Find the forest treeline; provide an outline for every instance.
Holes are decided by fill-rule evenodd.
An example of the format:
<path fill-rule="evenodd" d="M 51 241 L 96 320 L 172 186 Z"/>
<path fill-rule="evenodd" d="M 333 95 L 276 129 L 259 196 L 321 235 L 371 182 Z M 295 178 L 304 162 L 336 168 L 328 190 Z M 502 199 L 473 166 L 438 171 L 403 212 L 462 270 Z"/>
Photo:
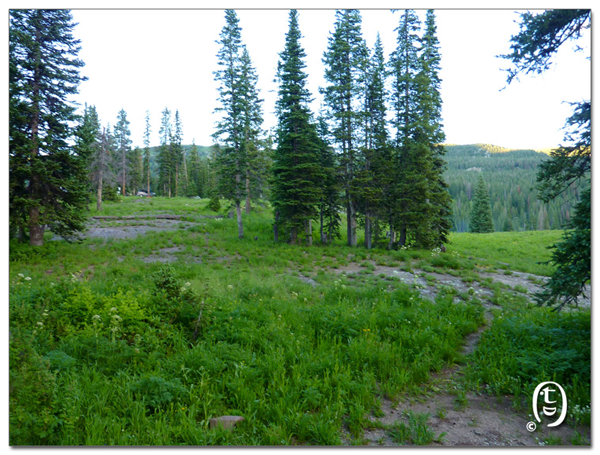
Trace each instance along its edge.
<path fill-rule="evenodd" d="M 546 203 L 539 199 L 536 178 L 540 164 L 550 159 L 547 154 L 532 150 L 510 150 L 487 144 L 474 144 L 470 145 L 445 145 L 448 168 L 444 176 L 448 183 L 453 202 L 453 230 L 460 232 L 468 232 L 474 193 L 478 177 L 482 176 L 488 189 L 492 208 L 494 231 L 511 231 L 561 229 L 571 218 L 573 206 L 579 199 L 580 187 L 570 187 L 554 199 Z"/>
<path fill-rule="evenodd" d="M 317 222 L 321 241 L 328 244 L 345 230 L 349 246 L 357 246 L 359 229 L 364 235 L 364 245 L 394 248 L 410 245 L 431 248 L 446 242 L 449 231 L 467 231 L 475 181 L 482 175 L 489 191 L 495 231 L 560 228 L 570 217 L 570 210 L 578 195 L 571 189 L 548 203 L 539 202 L 535 191 L 537 167 L 546 157 L 533 151 L 510 151 L 490 145 L 444 146 L 445 136 L 441 123 L 440 50 L 433 9 L 419 14 L 412 10 L 400 10 L 397 31 L 397 47 L 386 57 L 379 37 L 370 50 L 362 36 L 360 11 L 339 9 L 323 58 L 325 85 L 319 88 L 324 100 L 319 112 L 311 112 L 312 95 L 306 87 L 305 56 L 297 11 L 291 9 L 284 49 L 280 52 L 276 80 L 278 97 L 275 108 L 278 124 L 272 132 L 263 131 L 262 102 L 257 87 L 258 75 L 242 38 L 242 30 L 235 10 L 225 10 L 225 24 L 219 37 L 218 69 L 213 73 L 218 86 L 213 146 L 182 145 L 184 123 L 177 109 L 164 108 L 158 120 L 146 112 L 143 147 L 133 147 L 127 112 L 121 108 L 112 124 L 109 119 L 100 119 L 94 105 L 86 105 L 81 116 L 66 99 L 83 79 L 78 70 L 85 64 L 76 58 L 79 42 L 71 35 L 74 26 L 69 10 L 15 10 L 11 12 L 10 93 L 10 219 L 11 235 L 41 246 L 45 227 L 66 238 L 84 228 L 84 212 L 94 198 L 99 211 L 103 200 L 141 192 L 152 195 L 212 198 L 214 208 L 223 197 L 236 209 L 239 237 L 243 237 L 242 211 L 249 212 L 257 201 L 269 201 L 273 209 L 274 240 L 312 243 L 313 222 Z M 150 146 L 151 132 L 157 129 L 161 143 Z M 57 33 L 46 30 L 50 22 Z M 66 46 L 71 54 L 69 59 L 63 51 Z"/>
<path fill-rule="evenodd" d="M 494 226 L 494 231 L 511 231 L 561 229 L 571 218 L 574 203 L 579 199 L 580 188 L 572 186 L 555 199 L 547 203 L 540 201 L 536 187 L 536 177 L 540 163 L 549 159 L 548 153 L 524 149 L 508 149 L 488 144 L 472 144 L 470 145 L 445 145 L 447 166 L 444 176 L 449 185 L 449 190 L 453 204 L 453 232 L 468 232 L 474 194 L 477 178 L 481 175 L 486 183 L 491 201 Z M 185 182 L 195 182 L 184 186 L 182 196 L 210 198 L 216 189 L 216 175 L 213 146 L 183 145 L 185 159 L 187 160 L 187 178 L 183 178 Z M 150 149 L 152 191 L 156 189 L 155 183 L 158 175 L 158 155 L 160 148 L 155 146 Z M 268 186 L 263 189 L 262 198 L 268 199 Z M 270 166 L 270 159 L 265 165 Z"/>

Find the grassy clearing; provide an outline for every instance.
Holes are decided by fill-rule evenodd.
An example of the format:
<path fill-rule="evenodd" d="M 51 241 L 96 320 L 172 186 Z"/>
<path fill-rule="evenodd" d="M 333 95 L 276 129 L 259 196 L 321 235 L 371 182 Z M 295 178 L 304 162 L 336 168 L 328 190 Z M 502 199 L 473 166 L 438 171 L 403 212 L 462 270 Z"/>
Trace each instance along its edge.
<path fill-rule="evenodd" d="M 465 337 L 484 324 L 483 307 L 474 296 L 466 295 L 462 304 L 453 303 L 454 292 L 441 292 L 435 303 L 420 297 L 417 290 L 395 280 L 374 276 L 372 264 L 453 272 L 468 278 L 475 275 L 477 260 L 464 257 L 459 241 L 454 252 L 440 256 L 429 251 L 395 251 L 351 249 L 341 244 L 307 247 L 272 243 L 269 213 L 260 208 L 245 217 L 246 240 L 237 240 L 235 219 L 209 219 L 205 200 L 154 198 L 145 203 L 126 197 L 122 202 L 104 205 L 103 215 L 170 213 L 187 215 L 189 228 L 149 233 L 134 239 L 101 241 L 93 238 L 74 245 L 58 240 L 35 250 L 11 243 L 10 292 L 10 444 L 15 445 L 333 445 L 340 444 L 340 430 L 343 426 L 360 442 L 363 429 L 371 425 L 366 417 L 377 412 L 381 396 L 398 399 L 409 393 L 417 393 L 430 374 L 463 359 L 460 352 Z M 484 357 L 477 357 L 469 379 L 475 383 L 502 381 L 501 374 L 513 374 L 493 341 L 483 350 L 493 357 L 501 373 L 485 378 Z M 414 416 L 407 427 L 394 428 L 394 436 L 412 444 L 428 443 L 434 437 L 426 430 L 426 419 Z M 247 419 L 233 432 L 209 429 L 209 418 L 230 414 Z M 331 269 L 351 263 L 361 264 L 364 273 L 353 279 L 331 273 Z M 524 307 L 497 288 L 496 303 L 509 308 Z M 508 326 L 494 324 L 496 339 L 512 336 Z M 531 323 L 547 324 L 541 313 L 531 312 Z M 168 265 L 155 259 L 167 254 L 173 258 Z"/>
<path fill-rule="evenodd" d="M 457 251 L 462 255 L 482 259 L 488 264 L 497 268 L 501 268 L 539 275 L 551 275 L 553 267 L 539 262 L 549 261 L 552 252 L 547 248 L 558 241 L 562 235 L 562 231 L 550 231 L 501 232 L 489 234 L 455 233 L 450 236 L 451 244 L 447 251 Z"/>

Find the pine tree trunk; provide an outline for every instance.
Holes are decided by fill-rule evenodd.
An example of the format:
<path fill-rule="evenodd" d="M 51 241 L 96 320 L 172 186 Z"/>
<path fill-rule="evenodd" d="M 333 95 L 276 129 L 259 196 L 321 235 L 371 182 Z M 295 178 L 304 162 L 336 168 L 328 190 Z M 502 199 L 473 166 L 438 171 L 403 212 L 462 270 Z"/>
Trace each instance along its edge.
<path fill-rule="evenodd" d="M 349 208 L 350 208 L 349 212 L 350 216 L 350 227 L 349 225 L 350 232 L 349 245 L 353 247 L 357 247 L 357 225 L 356 212 L 354 207 L 352 201 L 350 201 Z"/>
<path fill-rule="evenodd" d="M 147 195 L 150 196 L 150 163 L 148 159 L 148 169 L 147 182 L 148 192 L 147 190 Z"/>
<path fill-rule="evenodd" d="M 306 236 L 307 234 L 306 242 L 307 246 L 312 246 L 313 242 L 312 233 L 312 220 L 309 219 L 306 223 Z"/>
<path fill-rule="evenodd" d="M 97 211 L 101 211 L 102 197 L 102 188 L 103 182 L 102 171 L 100 171 L 99 182 L 98 180 L 97 199 Z"/>
<path fill-rule="evenodd" d="M 291 237 L 290 242 L 293 246 L 294 245 L 297 243 L 297 229 L 296 227 L 292 227 L 291 230 Z"/>
<path fill-rule="evenodd" d="M 357 245 L 356 227 L 357 225 L 356 217 L 356 213 L 352 202 L 348 194 L 347 203 L 347 236 L 348 238 L 347 242 L 349 246 L 356 247 Z"/>
<path fill-rule="evenodd" d="M 29 208 L 29 233 L 31 246 L 43 246 L 43 229 L 39 222 L 39 216 L 40 208 L 37 206 Z M 32 160 L 36 160 L 39 154 L 38 135 L 39 130 L 40 112 L 39 101 L 34 101 L 33 106 L 33 114 L 31 122 L 32 152 L 31 150 Z M 38 100 L 40 89 L 40 82 L 41 74 L 37 65 L 34 71 L 33 88 L 33 100 Z M 33 174 L 29 183 L 29 192 L 35 197 L 39 193 L 38 176 Z M 39 62 L 41 58 L 37 51 L 34 57 L 35 61 Z M 36 41 L 40 40 L 40 32 L 36 29 Z"/>
<path fill-rule="evenodd" d="M 122 195 L 125 196 L 126 194 L 126 155 L 125 151 L 123 151 L 122 158 Z"/>
<path fill-rule="evenodd" d="M 180 164 L 176 163 L 175 174 L 175 197 L 179 196 L 178 195 L 178 173 L 179 165 Z"/>
<path fill-rule="evenodd" d="M 240 239 L 243 238 L 243 231 L 242 214 L 240 201 L 236 201 L 236 211 L 237 215 L 238 231 L 238 236 Z"/>
<path fill-rule="evenodd" d="M 400 246 L 404 246 L 406 242 L 407 234 L 407 230 L 406 226 L 404 226 L 401 228 L 400 235 L 399 244 Z"/>
<path fill-rule="evenodd" d="M 40 212 L 39 207 L 31 207 L 29 210 L 29 224 L 30 246 L 43 246 L 43 238 L 44 228 L 40 224 L 39 218 Z"/>
<path fill-rule="evenodd" d="M 365 246 L 367 249 L 371 249 L 372 245 L 371 238 L 371 222 L 370 215 L 368 209 L 365 212 Z"/>
<path fill-rule="evenodd" d="M 246 193 L 245 210 L 246 214 L 249 214 L 251 210 L 250 199 L 250 183 L 249 172 L 250 171 L 246 170 L 246 178 L 245 182 L 246 188 Z"/>

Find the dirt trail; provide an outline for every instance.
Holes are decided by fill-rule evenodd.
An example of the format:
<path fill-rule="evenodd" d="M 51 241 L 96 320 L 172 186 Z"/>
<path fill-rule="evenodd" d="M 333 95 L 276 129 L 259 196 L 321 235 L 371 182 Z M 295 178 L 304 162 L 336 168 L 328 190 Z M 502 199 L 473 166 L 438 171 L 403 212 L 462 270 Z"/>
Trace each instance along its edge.
<path fill-rule="evenodd" d="M 543 446 L 547 437 L 560 438 L 563 444 L 570 444 L 576 430 L 563 423 L 560 427 L 548 429 L 538 425 L 538 430 L 532 433 L 527 430 L 526 425 L 532 419 L 527 411 L 517 413 L 509 396 L 499 398 L 461 390 L 460 381 L 462 374 L 460 366 L 453 366 L 433 375 L 421 397 L 413 397 L 399 403 L 394 403 L 388 399 L 382 399 L 381 408 L 384 415 L 379 418 L 371 417 L 371 421 L 388 426 L 396 422 L 408 422 L 406 414 L 410 412 L 429 414 L 428 426 L 439 440 L 431 445 L 446 446 Z M 481 282 L 465 283 L 459 278 L 443 273 L 432 273 L 416 270 L 412 273 L 397 268 L 374 265 L 373 275 L 395 276 L 405 283 L 416 287 L 425 298 L 434 299 L 442 285 L 453 287 L 460 293 L 469 292 L 479 297 L 484 307 L 487 324 L 467 337 L 463 349 L 463 354 L 468 355 L 474 351 L 482 334 L 493 322 L 493 314 L 489 309 L 495 306 L 486 298 L 493 294 L 483 283 L 486 277 L 504 284 L 517 292 L 526 289 L 528 298 L 540 289 L 539 285 L 547 278 L 519 272 L 504 274 L 488 272 L 480 273 Z M 385 429 L 375 428 L 364 431 L 364 444 L 371 446 L 397 446 Z M 352 263 L 346 266 L 330 270 L 336 273 L 350 276 L 364 269 L 358 264 Z M 590 441 L 589 429 L 577 429 Z M 344 431 L 344 442 L 349 444 L 352 440 L 349 434 Z"/>

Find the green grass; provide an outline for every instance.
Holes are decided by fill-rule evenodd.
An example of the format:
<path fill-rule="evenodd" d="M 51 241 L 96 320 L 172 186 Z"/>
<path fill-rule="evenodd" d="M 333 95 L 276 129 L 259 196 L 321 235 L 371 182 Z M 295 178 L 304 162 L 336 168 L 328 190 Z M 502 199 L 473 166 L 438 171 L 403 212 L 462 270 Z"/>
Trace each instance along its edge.
<path fill-rule="evenodd" d="M 539 275 L 551 275 L 553 268 L 549 265 L 538 263 L 550 260 L 551 252 L 548 247 L 560 240 L 563 231 L 526 231 L 524 232 L 501 232 L 488 234 L 454 233 L 450 236 L 451 244 L 448 248 L 449 252 L 456 251 L 462 255 L 472 257 L 478 260 L 483 259 L 483 263 L 499 268 L 505 268 L 512 270 Z"/>
<path fill-rule="evenodd" d="M 469 294 L 461 305 L 453 303 L 454 292 L 441 293 L 435 302 L 421 298 L 417 291 L 397 281 L 378 277 L 371 262 L 396 266 L 416 264 L 430 272 L 447 271 L 467 278 L 475 275 L 476 259 L 469 259 L 454 236 L 453 252 L 437 255 L 421 250 L 392 251 L 352 249 L 338 241 L 333 245 L 295 246 L 273 242 L 270 214 L 265 208 L 244 216 L 245 239 L 238 239 L 235 219 L 208 219 L 207 200 L 153 198 L 139 203 L 136 198 L 123 198 L 121 202 L 105 203 L 102 215 L 168 213 L 185 214 L 188 228 L 149 233 L 134 239 L 101 241 L 95 238 L 72 244 L 52 240 L 39 249 L 10 243 L 10 444 L 23 445 L 338 445 L 342 427 L 348 428 L 357 442 L 370 423 L 366 416 L 377 413 L 383 396 L 394 398 L 419 392 L 432 373 L 461 360 L 464 338 L 484 324 L 484 308 Z M 421 417 L 409 418 L 409 444 L 427 444 L 435 440 Z M 246 418 L 233 432 L 209 428 L 210 418 L 230 414 Z M 369 273 L 352 278 L 333 273 L 333 268 L 354 261 Z M 497 286 L 494 302 L 509 309 L 523 304 Z M 148 262 L 165 248 L 174 248 L 172 263 Z M 490 343 L 488 350 L 501 370 L 510 374 L 509 365 Z M 474 381 L 501 381 L 503 376 L 484 378 L 476 367 L 471 376 Z M 532 312 L 532 323 L 545 323 L 545 313 Z M 510 332 L 510 327 L 493 324 L 499 336 Z M 313 286 L 303 278 L 308 276 L 318 284 Z M 578 415 L 585 421 L 585 406 Z M 586 384 L 583 376 L 578 395 Z"/>

